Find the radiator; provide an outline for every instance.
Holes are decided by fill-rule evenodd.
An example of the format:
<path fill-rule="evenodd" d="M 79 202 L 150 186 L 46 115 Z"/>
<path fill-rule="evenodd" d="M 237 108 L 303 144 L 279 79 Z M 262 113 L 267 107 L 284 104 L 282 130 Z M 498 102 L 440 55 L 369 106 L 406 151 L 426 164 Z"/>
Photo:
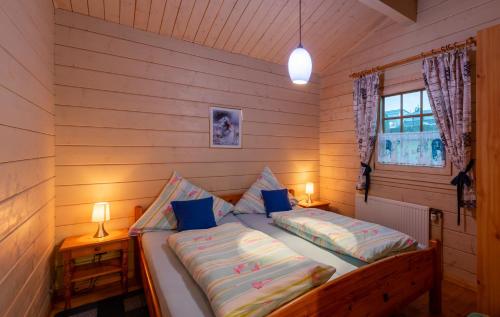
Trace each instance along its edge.
<path fill-rule="evenodd" d="M 355 214 L 356 218 L 366 221 L 376 223 L 399 231 L 409 235 L 416 239 L 422 247 L 427 247 L 430 235 L 430 228 L 429 207 L 403 202 L 382 198 L 371 196 L 368 197 L 368 201 L 364 203 L 364 195 L 357 193 L 355 199 Z"/>

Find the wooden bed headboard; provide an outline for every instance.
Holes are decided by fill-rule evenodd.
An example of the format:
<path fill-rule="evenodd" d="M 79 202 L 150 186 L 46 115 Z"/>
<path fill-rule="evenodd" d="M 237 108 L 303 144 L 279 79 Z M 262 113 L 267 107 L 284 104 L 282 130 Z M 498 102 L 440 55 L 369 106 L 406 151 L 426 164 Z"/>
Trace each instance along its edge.
<path fill-rule="evenodd" d="M 234 205 L 240 200 L 243 195 L 242 193 L 240 194 L 234 194 L 222 196 L 220 198 Z M 141 206 L 136 206 L 135 209 L 135 221 L 137 221 L 143 214 L 147 208 L 145 208 Z M 288 189 L 288 191 L 294 196 L 296 192 L 292 189 Z"/>
<path fill-rule="evenodd" d="M 219 197 L 222 199 L 234 205 L 240 200 L 243 195 L 244 194 L 234 194 L 230 195 L 226 195 Z M 295 191 L 292 189 L 288 189 L 289 193 L 293 195 L 293 196 L 295 195 Z"/>

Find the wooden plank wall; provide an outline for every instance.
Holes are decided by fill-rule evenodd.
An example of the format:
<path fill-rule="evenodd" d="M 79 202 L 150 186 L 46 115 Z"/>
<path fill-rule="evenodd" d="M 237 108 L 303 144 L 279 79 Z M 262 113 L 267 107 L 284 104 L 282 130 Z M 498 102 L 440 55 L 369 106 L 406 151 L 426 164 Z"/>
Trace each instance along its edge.
<path fill-rule="evenodd" d="M 320 140 L 320 175 L 321 197 L 329 200 L 344 213 L 354 215 L 354 204 L 355 184 L 359 163 L 356 146 L 352 107 L 352 81 L 349 77 L 350 73 L 379 65 L 474 36 L 477 31 L 488 26 L 500 23 L 500 0 L 420 0 L 417 23 L 407 26 L 402 26 L 388 20 L 370 34 L 342 60 L 322 73 L 321 87 Z M 432 175 L 420 173 L 394 172 L 375 170 L 373 177 L 372 195 L 421 204 L 444 210 L 444 247 L 445 277 L 475 288 L 476 280 L 476 231 L 474 218 L 470 213 L 459 227 L 456 223 L 456 206 L 454 189 L 449 184 L 451 176 Z M 388 70 L 385 74 L 384 95 L 423 87 L 420 62 Z"/>
<path fill-rule="evenodd" d="M 110 229 L 130 226 L 133 220 L 133 207 L 138 204 L 147 205 L 159 193 L 174 169 L 195 183 L 219 195 L 245 191 L 256 179 L 265 165 L 269 165 L 283 183 L 303 194 L 305 181 L 313 181 L 319 186 L 319 78 L 313 76 L 313 82 L 305 87 L 292 86 L 288 77 L 286 67 L 177 40 L 57 9 L 56 16 L 55 72 L 56 109 L 56 242 L 69 235 L 93 232 L 96 225 L 89 222 L 93 203 L 99 201 L 111 201 L 111 221 L 106 227 Z M 243 149 L 212 149 L 208 147 L 209 135 L 208 108 L 213 105 L 243 108 Z"/>
<path fill-rule="evenodd" d="M 51 0 L 5 0 L 0 2 L 0 109 L 0 142 L 2 146 L 0 156 L 0 316 L 47 316 L 50 304 L 51 270 L 51 261 L 54 242 L 54 153 L 54 111 L 53 72 L 54 10 Z"/>

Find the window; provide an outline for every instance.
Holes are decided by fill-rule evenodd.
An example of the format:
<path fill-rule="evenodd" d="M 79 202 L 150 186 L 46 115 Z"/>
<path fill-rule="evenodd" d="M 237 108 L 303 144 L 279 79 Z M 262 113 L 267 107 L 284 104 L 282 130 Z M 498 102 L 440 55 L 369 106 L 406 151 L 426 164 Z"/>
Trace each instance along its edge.
<path fill-rule="evenodd" d="M 381 108 L 381 131 L 378 138 L 378 162 L 384 164 L 408 165 L 419 166 L 442 167 L 445 165 L 445 156 L 444 148 L 439 135 L 439 129 L 433 116 L 426 90 L 419 90 L 392 95 L 382 97 Z"/>

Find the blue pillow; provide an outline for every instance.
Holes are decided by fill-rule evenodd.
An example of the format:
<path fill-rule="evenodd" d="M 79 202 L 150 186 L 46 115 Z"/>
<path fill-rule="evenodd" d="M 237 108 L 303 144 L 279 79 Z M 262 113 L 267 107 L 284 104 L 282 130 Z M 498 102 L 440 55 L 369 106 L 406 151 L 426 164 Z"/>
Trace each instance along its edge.
<path fill-rule="evenodd" d="M 217 226 L 216 224 L 213 212 L 213 197 L 208 197 L 208 198 L 184 201 L 172 201 L 171 203 L 177 222 L 177 230 L 179 231 L 199 229 L 206 229 Z"/>
<path fill-rule="evenodd" d="M 280 189 L 278 190 L 261 190 L 267 217 L 269 218 L 270 213 L 275 212 L 286 211 L 293 210 L 289 200 L 288 195 L 288 189 Z"/>

